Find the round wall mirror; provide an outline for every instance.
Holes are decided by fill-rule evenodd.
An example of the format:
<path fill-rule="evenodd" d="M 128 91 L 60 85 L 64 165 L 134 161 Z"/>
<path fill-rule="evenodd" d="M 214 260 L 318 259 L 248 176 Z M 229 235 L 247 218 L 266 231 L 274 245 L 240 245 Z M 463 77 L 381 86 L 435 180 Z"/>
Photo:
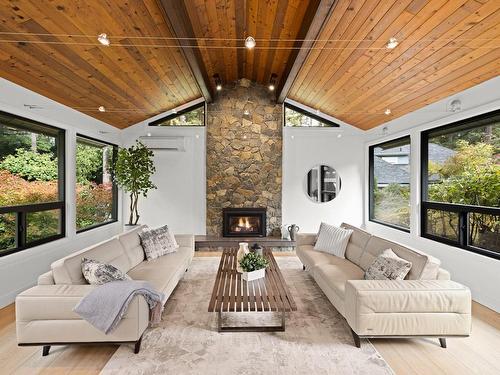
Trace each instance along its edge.
<path fill-rule="evenodd" d="M 317 203 L 322 203 L 331 201 L 339 194 L 341 187 L 341 180 L 335 169 L 326 165 L 316 165 L 307 173 L 305 187 L 307 196 L 313 201 Z"/>

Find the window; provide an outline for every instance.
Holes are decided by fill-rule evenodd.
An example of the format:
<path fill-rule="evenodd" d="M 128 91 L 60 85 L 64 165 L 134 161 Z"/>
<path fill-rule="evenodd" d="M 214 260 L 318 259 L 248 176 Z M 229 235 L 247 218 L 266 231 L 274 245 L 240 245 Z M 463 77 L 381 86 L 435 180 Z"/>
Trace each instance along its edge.
<path fill-rule="evenodd" d="M 339 125 L 335 123 L 312 113 L 306 111 L 300 108 L 289 103 L 284 103 L 284 126 L 289 127 L 339 127 Z"/>
<path fill-rule="evenodd" d="M 117 221 L 117 189 L 116 185 L 113 181 L 113 166 L 117 153 L 117 146 L 78 135 L 77 139 L 76 162 L 76 226 L 77 232 L 79 232 Z"/>
<path fill-rule="evenodd" d="M 149 123 L 149 126 L 205 126 L 205 103 L 203 102 L 198 104 L 194 105 L 155 121 Z"/>
<path fill-rule="evenodd" d="M 405 137 L 369 147 L 369 220 L 405 231 L 409 231 L 410 225 L 410 158 L 411 154 L 410 145 L 410 137 Z"/>
<path fill-rule="evenodd" d="M 422 133 L 422 236 L 428 238 L 496 258 L 500 260 L 500 110 L 427 131 Z"/>
<path fill-rule="evenodd" d="M 64 131 L 50 126 L 0 111 L 0 256 L 2 256 L 47 242 L 64 237 L 65 233 L 64 167 Z"/>

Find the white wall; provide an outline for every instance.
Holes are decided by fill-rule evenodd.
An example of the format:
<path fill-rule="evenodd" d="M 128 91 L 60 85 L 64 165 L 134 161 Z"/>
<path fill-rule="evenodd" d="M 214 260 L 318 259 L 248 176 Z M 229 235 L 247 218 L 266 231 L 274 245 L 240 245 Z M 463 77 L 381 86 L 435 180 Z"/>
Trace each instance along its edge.
<path fill-rule="evenodd" d="M 321 221 L 338 225 L 344 222 L 360 226 L 363 220 L 363 192 L 364 158 L 363 149 L 364 145 L 362 132 L 345 124 L 334 118 L 329 119 L 342 125 L 339 129 L 325 128 L 299 128 L 283 127 L 283 183 L 282 208 L 283 224 L 298 224 L 301 232 L 317 232 Z M 305 190 L 305 178 L 310 168 L 319 164 L 328 165 L 336 169 L 342 181 L 342 188 L 337 197 L 330 202 L 316 203 L 309 199 Z"/>
<path fill-rule="evenodd" d="M 123 229 L 120 222 L 111 224 L 86 232 L 76 234 L 75 223 L 75 194 L 74 190 L 75 176 L 75 145 L 77 133 L 120 144 L 119 130 L 106 124 L 3 79 L 0 79 L 0 110 L 55 126 L 66 130 L 66 237 L 62 239 L 6 256 L 0 257 L 0 308 L 13 302 L 17 294 L 35 284 L 38 276 L 48 270 L 52 262 L 70 253 L 106 239 L 118 233 Z M 36 105 L 42 108 L 30 110 L 24 104 Z"/>
<path fill-rule="evenodd" d="M 405 116 L 382 125 L 366 133 L 365 137 L 367 141 L 364 148 L 365 171 L 368 169 L 368 146 L 374 144 L 409 134 L 412 140 L 411 159 L 411 233 L 406 233 L 369 221 L 367 209 L 364 217 L 366 229 L 372 233 L 397 241 L 429 253 L 442 261 L 442 267 L 450 271 L 453 279 L 466 285 L 471 289 L 474 300 L 495 310 L 500 312 L 500 294 L 498 290 L 500 283 L 500 261 L 455 247 L 450 246 L 420 237 L 420 135 L 421 131 L 491 111 L 500 108 L 500 76 L 458 94 L 442 100 Z M 446 110 L 448 103 L 454 99 L 460 99 L 462 103 L 462 111 L 452 114 Z M 368 176 L 365 172 L 364 181 L 365 193 L 364 197 L 366 209 L 368 200 Z M 383 126 L 387 126 L 388 134 L 384 135 L 382 130 Z"/>
<path fill-rule="evenodd" d="M 159 188 L 149 192 L 147 198 L 139 197 L 139 205 L 140 223 L 155 227 L 167 224 L 176 233 L 206 234 L 206 176 L 205 172 L 206 168 L 205 158 L 206 150 L 206 134 L 205 127 L 149 127 L 148 123 L 165 116 L 168 112 L 125 129 L 122 133 L 123 144 L 128 146 L 134 143 L 138 137 L 145 136 L 149 133 L 152 137 L 159 136 L 182 137 L 185 145 L 185 151 L 153 150 L 156 171 L 151 181 Z M 123 221 L 128 223 L 129 203 L 128 196 L 125 195 L 123 205 Z M 185 105 L 186 106 L 196 103 L 192 102 Z"/>

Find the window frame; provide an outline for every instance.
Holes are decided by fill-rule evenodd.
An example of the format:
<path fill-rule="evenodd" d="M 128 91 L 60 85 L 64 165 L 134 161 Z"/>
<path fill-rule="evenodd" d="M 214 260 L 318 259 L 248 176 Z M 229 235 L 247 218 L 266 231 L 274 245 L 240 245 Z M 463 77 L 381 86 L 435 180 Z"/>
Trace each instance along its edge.
<path fill-rule="evenodd" d="M 496 119 L 500 121 L 500 110 L 490 112 L 468 118 L 426 130 L 421 132 L 420 147 L 420 172 L 421 176 L 420 181 L 420 236 L 431 240 L 453 246 L 468 251 L 500 260 L 500 253 L 482 248 L 469 245 L 469 214 L 474 213 L 479 213 L 491 215 L 500 215 L 500 208 L 496 207 L 477 206 L 451 203 L 447 202 L 437 202 L 427 200 L 429 183 L 428 178 L 428 167 L 429 159 L 428 148 L 429 140 L 434 133 L 439 132 L 443 134 L 455 133 L 464 130 L 468 130 L 487 125 Z M 427 233 L 427 210 L 431 209 L 458 214 L 458 225 L 459 235 L 458 241 L 451 240 L 446 238 Z"/>
<path fill-rule="evenodd" d="M 412 232 L 411 231 L 411 223 L 409 228 L 408 228 L 379 220 L 374 217 L 375 205 L 375 201 L 373 191 L 375 181 L 374 170 L 374 152 L 375 148 L 388 144 L 396 143 L 407 140 L 410 146 L 410 150 L 409 165 L 411 165 L 411 135 L 406 135 L 396 138 L 392 139 L 379 143 L 369 146 L 368 151 L 368 157 L 369 161 L 368 168 L 368 196 L 369 194 L 368 201 L 369 202 L 368 209 L 368 220 L 375 223 L 408 233 Z M 409 185 L 410 191 L 410 205 L 411 203 L 411 173 L 410 176 L 410 181 Z M 411 210 L 410 215 L 411 217 Z"/>
<path fill-rule="evenodd" d="M 114 176 L 114 167 L 111 171 L 112 185 L 112 219 L 101 223 L 95 224 L 75 231 L 77 235 L 78 234 L 101 227 L 118 222 L 118 208 L 119 204 L 118 199 L 118 187 L 115 181 Z M 102 140 L 78 133 L 76 135 L 76 143 L 78 143 L 78 139 L 81 138 L 98 143 L 105 145 L 112 146 L 113 148 L 113 163 L 115 162 L 118 155 L 118 150 L 119 146 L 113 143 Z M 75 229 L 76 227 L 76 201 L 75 203 Z M 76 155 L 76 151 L 75 154 L 75 175 L 76 173 L 76 162 L 77 164 Z M 76 191 L 76 178 L 75 180 L 75 193 Z M 75 195 L 75 201 L 76 199 L 76 193 Z"/>
<path fill-rule="evenodd" d="M 283 102 L 283 127 L 288 128 L 293 128 L 298 129 L 296 128 L 311 129 L 325 129 L 340 128 L 340 125 L 332 121 L 320 116 L 306 110 L 288 102 Z M 287 108 L 320 122 L 327 124 L 329 126 L 286 126 L 286 110 Z"/>
<path fill-rule="evenodd" d="M 177 128 L 191 128 L 189 127 L 196 128 L 205 127 L 206 125 L 207 109 L 206 102 L 202 100 L 202 102 L 192 105 L 176 112 L 168 115 L 161 118 L 148 123 L 148 126 L 154 126 L 168 128 L 172 127 Z M 171 120 L 201 107 L 205 108 L 204 109 L 203 118 L 203 125 L 159 125 L 164 122 Z"/>
<path fill-rule="evenodd" d="M 66 152 L 65 148 L 66 144 L 66 130 L 21 116 L 9 113 L 4 111 L 0 111 L 1 115 L 8 116 L 12 118 L 20 120 L 40 128 L 49 128 L 56 132 L 55 138 L 57 143 L 58 173 L 58 201 L 52 202 L 38 203 L 0 207 L 0 214 L 16 214 L 16 247 L 0 252 L 0 257 L 6 256 L 15 253 L 66 237 L 66 159 L 65 161 Z M 27 228 L 28 224 L 26 218 L 28 213 L 56 210 L 60 210 L 60 228 L 62 233 L 27 243 Z M 25 129 L 29 129 L 28 125 Z"/>

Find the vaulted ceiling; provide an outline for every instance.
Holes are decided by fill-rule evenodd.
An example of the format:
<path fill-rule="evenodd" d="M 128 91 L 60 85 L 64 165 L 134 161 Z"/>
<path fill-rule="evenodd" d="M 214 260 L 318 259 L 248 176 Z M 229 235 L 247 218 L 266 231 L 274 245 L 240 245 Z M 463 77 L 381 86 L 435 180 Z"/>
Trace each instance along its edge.
<path fill-rule="evenodd" d="M 500 74 L 500 0 L 220 0 L 214 1 L 192 0 L 77 1 L 71 0 L 0 0 L 0 73 L 2 77 L 117 127 L 123 128 L 202 96 L 209 100 L 216 100 L 213 75 L 218 73 L 224 83 L 244 77 L 267 85 L 273 72 L 277 75 L 277 99 L 288 97 L 363 129 L 369 129 L 496 76 Z M 249 35 L 256 39 L 258 45 L 252 50 L 244 49 L 244 38 Z M 97 43 L 96 36 L 104 32 L 109 35 L 111 45 L 107 47 Z M 386 49 L 387 41 L 394 36 L 400 43 L 395 49 Z M 98 112 L 98 106 L 104 106 L 107 112 Z M 391 115 L 383 114 L 389 108 Z"/>

